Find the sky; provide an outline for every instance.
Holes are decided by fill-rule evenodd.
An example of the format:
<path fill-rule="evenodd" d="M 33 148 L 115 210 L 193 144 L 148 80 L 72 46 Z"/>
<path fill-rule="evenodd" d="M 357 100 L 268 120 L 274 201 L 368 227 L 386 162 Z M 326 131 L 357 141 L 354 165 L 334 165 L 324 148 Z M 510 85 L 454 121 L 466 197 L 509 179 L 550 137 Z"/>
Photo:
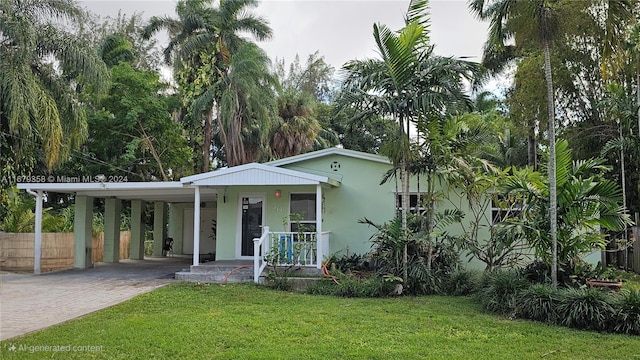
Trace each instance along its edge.
<path fill-rule="evenodd" d="M 253 12 L 265 18 L 273 29 L 273 39 L 258 43 L 272 59 L 283 57 L 288 65 L 298 53 L 302 61 L 317 50 L 327 63 L 338 69 L 349 60 L 377 57 L 372 32 L 374 23 L 382 23 L 395 30 L 400 29 L 403 25 L 403 17 L 409 4 L 409 0 L 262 0 L 260 4 Z M 480 61 L 483 46 L 487 32 L 487 24 L 478 21 L 468 12 L 466 0 L 430 0 L 430 35 L 437 54 L 445 56 L 466 57 L 473 61 Z M 127 1 L 105 0 L 79 0 L 80 5 L 98 15 L 115 17 L 120 10 L 129 16 L 135 12 L 142 12 L 144 17 L 160 16 L 167 15 L 175 18 L 175 0 L 133 0 Z M 162 46 L 166 43 L 166 35 L 157 38 Z"/>

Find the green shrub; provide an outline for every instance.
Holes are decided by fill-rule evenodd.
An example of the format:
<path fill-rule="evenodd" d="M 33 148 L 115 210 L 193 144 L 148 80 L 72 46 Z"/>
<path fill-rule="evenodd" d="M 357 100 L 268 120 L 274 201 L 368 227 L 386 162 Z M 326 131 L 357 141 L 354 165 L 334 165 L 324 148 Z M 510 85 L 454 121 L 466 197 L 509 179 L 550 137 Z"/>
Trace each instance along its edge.
<path fill-rule="evenodd" d="M 145 240 L 144 243 L 144 256 L 152 256 L 153 254 L 153 240 Z"/>
<path fill-rule="evenodd" d="M 578 289 L 568 288 L 560 292 L 558 311 L 558 316 L 560 323 L 566 326 L 575 328 L 596 330 L 600 331 L 610 329 L 610 323 L 615 317 L 615 311 L 612 303 L 612 299 L 608 293 L 592 288 L 582 288 Z"/>
<path fill-rule="evenodd" d="M 355 277 L 347 275 L 342 275 L 337 278 L 338 284 L 332 280 L 326 279 L 311 284 L 307 287 L 305 292 L 309 294 L 320 295 L 328 295 L 344 297 L 355 297 L 366 298 L 387 297 L 394 289 L 395 285 L 390 282 L 386 282 L 383 278 L 376 276 L 366 279 L 359 279 Z"/>
<path fill-rule="evenodd" d="M 484 274 L 479 281 L 479 290 L 474 295 L 484 308 L 495 313 L 506 314 L 523 318 L 580 329 L 613 332 L 634 335 L 640 335 L 640 291 L 624 289 L 619 293 L 614 293 L 593 288 L 556 288 L 548 284 L 536 284 L 532 285 L 525 279 L 526 275 L 515 271 L 498 271 Z M 458 277 L 465 278 L 466 275 L 457 275 L 453 274 L 449 282 L 456 283 Z"/>
<path fill-rule="evenodd" d="M 533 283 L 542 284 L 550 282 L 550 266 L 544 262 L 538 259 L 526 265 L 522 271 L 523 275 L 529 282 Z"/>
<path fill-rule="evenodd" d="M 459 253 L 456 247 L 456 239 L 446 235 L 438 237 L 431 237 L 424 233 L 423 225 L 426 220 L 425 216 L 413 215 L 408 218 L 407 232 L 402 229 L 400 217 L 394 218 L 390 223 L 376 224 L 365 218 L 360 220 L 359 222 L 375 227 L 377 231 L 371 238 L 373 250 L 371 256 L 374 263 L 376 272 L 379 276 L 390 275 L 402 278 L 404 270 L 404 249 L 406 244 L 407 256 L 407 278 L 403 285 L 405 294 L 420 295 L 443 293 L 442 286 L 445 277 L 452 273 L 459 264 Z"/>
<path fill-rule="evenodd" d="M 615 321 L 612 327 L 612 331 L 620 333 L 640 335 L 640 291 L 626 290 L 622 290 L 618 297 L 615 300 L 614 304 L 616 312 Z"/>
<path fill-rule="evenodd" d="M 266 286 L 267 286 L 273 289 L 284 291 L 289 291 L 293 289 L 293 283 L 289 279 L 287 270 L 280 274 L 273 270 L 269 270 L 266 277 Z"/>
<path fill-rule="evenodd" d="M 617 276 L 623 283 L 623 289 L 627 289 L 633 291 L 640 291 L 640 274 L 637 274 L 630 271 L 618 271 Z"/>
<path fill-rule="evenodd" d="M 471 295 L 476 292 L 479 287 L 479 279 L 480 277 L 477 271 L 462 269 L 458 269 L 446 278 L 443 285 L 443 289 L 446 295 L 461 296 Z"/>
<path fill-rule="evenodd" d="M 324 279 L 310 283 L 305 289 L 305 293 L 313 295 L 334 295 L 336 291 L 337 285 L 334 281 L 330 279 L 324 278 Z"/>
<path fill-rule="evenodd" d="M 546 284 L 536 284 L 526 289 L 522 290 L 518 298 L 517 309 L 518 307 L 518 315 L 521 317 L 548 323 L 556 323 L 558 319 L 557 309 L 559 304 L 560 294 L 561 290 L 550 285 Z"/>
<path fill-rule="evenodd" d="M 350 256 L 343 255 L 341 258 L 336 258 L 333 262 L 335 265 L 336 269 L 342 272 L 354 271 L 366 271 L 372 269 L 372 265 L 370 261 L 370 255 L 368 254 L 358 255 L 360 254 L 353 254 Z"/>
<path fill-rule="evenodd" d="M 529 283 L 526 280 L 519 272 L 511 270 L 499 270 L 497 271 L 485 274 L 485 278 L 482 283 L 485 286 L 477 293 L 477 297 L 483 306 L 487 310 L 498 313 L 514 316 L 516 315 L 517 299 L 521 291 L 529 287 Z"/>
<path fill-rule="evenodd" d="M 388 296 L 394 288 L 393 284 L 389 282 L 385 282 L 383 278 L 376 276 L 366 279 L 360 280 L 350 276 L 343 276 L 338 279 L 339 284 L 336 288 L 334 295 L 345 297 L 367 297 L 371 298 Z"/>

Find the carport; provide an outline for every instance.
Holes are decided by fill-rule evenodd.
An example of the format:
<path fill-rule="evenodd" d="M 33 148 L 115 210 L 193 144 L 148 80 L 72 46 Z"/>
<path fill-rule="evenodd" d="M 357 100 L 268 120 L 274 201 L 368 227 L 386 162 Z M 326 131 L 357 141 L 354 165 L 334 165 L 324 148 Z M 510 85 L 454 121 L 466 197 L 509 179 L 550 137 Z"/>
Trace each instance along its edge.
<path fill-rule="evenodd" d="M 85 269 L 91 266 L 91 243 L 93 211 L 93 198 L 105 198 L 104 225 L 104 262 L 119 262 L 120 234 L 120 216 L 123 200 L 131 200 L 131 226 L 130 259 L 139 260 L 144 259 L 144 227 L 142 223 L 142 216 L 146 202 L 154 202 L 153 245 L 153 256 L 162 256 L 162 249 L 167 233 L 167 205 L 173 203 L 192 203 L 194 207 L 193 238 L 194 246 L 193 265 L 199 264 L 200 209 L 203 203 L 216 201 L 218 191 L 215 187 L 196 186 L 179 182 L 97 182 L 59 183 L 17 183 L 18 189 L 25 190 L 36 198 L 35 216 L 35 232 L 34 273 L 39 274 L 41 269 L 42 218 L 43 204 L 46 194 L 52 192 L 74 194 L 75 202 L 74 231 L 74 268 Z"/>

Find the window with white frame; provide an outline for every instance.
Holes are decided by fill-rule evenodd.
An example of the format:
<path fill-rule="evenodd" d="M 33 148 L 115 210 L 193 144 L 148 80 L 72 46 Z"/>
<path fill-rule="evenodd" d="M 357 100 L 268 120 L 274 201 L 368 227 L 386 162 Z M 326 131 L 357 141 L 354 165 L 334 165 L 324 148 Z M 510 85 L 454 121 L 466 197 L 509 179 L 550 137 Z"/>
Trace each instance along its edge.
<path fill-rule="evenodd" d="M 422 213 L 425 209 L 423 205 L 424 195 L 425 194 L 421 193 L 420 194 L 416 192 L 411 192 L 409 195 L 409 212 L 414 214 L 417 213 Z M 402 200 L 403 196 L 402 193 L 396 193 L 396 211 L 399 212 L 402 210 Z"/>
<path fill-rule="evenodd" d="M 316 193 L 292 193 L 290 196 L 290 214 L 294 214 L 294 217 L 290 221 L 290 231 L 295 232 L 302 230 L 302 232 L 312 232 L 316 231 Z"/>
<path fill-rule="evenodd" d="M 492 224 L 496 224 L 506 220 L 512 218 L 519 216 L 521 212 L 522 207 L 521 203 L 516 203 L 513 201 L 509 201 L 501 197 L 497 199 L 492 199 L 491 208 Z"/>

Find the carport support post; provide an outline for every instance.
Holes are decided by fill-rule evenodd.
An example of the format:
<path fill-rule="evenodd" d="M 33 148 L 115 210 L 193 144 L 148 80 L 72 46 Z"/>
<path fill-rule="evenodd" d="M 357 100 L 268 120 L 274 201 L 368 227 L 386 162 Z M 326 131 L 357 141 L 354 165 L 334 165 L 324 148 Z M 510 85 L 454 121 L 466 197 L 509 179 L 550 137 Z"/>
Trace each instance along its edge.
<path fill-rule="evenodd" d="M 163 250 L 162 250 L 166 236 L 166 203 L 164 202 L 158 201 L 154 203 L 154 218 L 153 241 L 153 256 L 161 257 L 163 254 Z"/>
<path fill-rule="evenodd" d="M 34 242 L 34 274 L 41 274 L 41 261 L 42 239 L 42 225 L 43 203 L 43 190 L 37 190 L 37 192 L 32 192 L 31 190 L 27 190 L 30 194 L 35 195 L 36 199 L 35 220 L 35 224 L 34 231 L 35 229 Z"/>
<path fill-rule="evenodd" d="M 105 199 L 104 242 L 104 262 L 118 262 L 120 258 L 119 256 L 120 250 L 120 222 L 121 200 L 117 199 Z"/>
<path fill-rule="evenodd" d="M 74 268 L 81 269 L 92 267 L 92 231 L 93 209 L 93 198 L 91 197 L 80 195 L 75 195 L 75 202 L 74 227 Z"/>
<path fill-rule="evenodd" d="M 196 184 L 195 188 L 194 203 L 194 220 L 193 225 L 194 229 L 193 232 L 193 239 L 194 243 L 193 248 L 193 266 L 199 266 L 199 260 L 200 232 L 200 188 Z"/>
<path fill-rule="evenodd" d="M 319 270 L 322 265 L 323 257 L 329 254 L 323 254 L 324 244 L 319 243 L 322 236 L 322 187 L 320 183 L 316 187 L 316 246 L 317 250 L 316 252 L 317 256 L 316 265 Z"/>
<path fill-rule="evenodd" d="M 131 200 L 131 228 L 130 251 L 130 259 L 139 260 L 144 260 L 144 249 L 145 227 L 142 216 L 143 216 L 143 210 L 145 202 L 141 200 Z"/>

